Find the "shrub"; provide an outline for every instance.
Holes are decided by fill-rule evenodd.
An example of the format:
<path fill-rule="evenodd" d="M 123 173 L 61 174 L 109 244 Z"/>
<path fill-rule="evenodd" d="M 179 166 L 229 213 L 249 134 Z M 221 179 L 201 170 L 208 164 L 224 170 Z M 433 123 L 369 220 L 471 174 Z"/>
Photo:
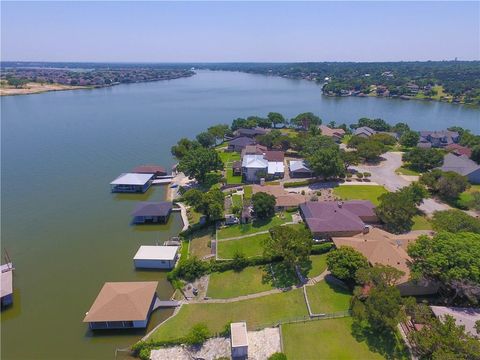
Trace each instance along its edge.
<path fill-rule="evenodd" d="M 480 233 L 480 220 L 473 217 L 467 214 L 462 211 L 452 209 L 454 210 L 439 211 L 435 212 L 433 216 L 432 223 L 434 230 L 439 231 L 447 231 L 455 233 L 460 232 L 469 232 Z"/>
<path fill-rule="evenodd" d="M 356 174 L 356 176 L 358 179 L 362 179 L 364 175 L 364 174 L 360 172 Z"/>
<path fill-rule="evenodd" d="M 292 182 L 284 183 L 284 188 L 295 187 L 306 186 L 314 183 L 322 181 L 318 179 L 307 179 L 305 180 L 296 181 Z"/>
<path fill-rule="evenodd" d="M 247 260 L 245 256 L 242 252 L 236 251 L 233 257 L 232 264 L 233 269 L 238 272 L 245 268 L 248 265 Z"/>
<path fill-rule="evenodd" d="M 228 321 L 224 326 L 222 330 L 219 334 L 222 337 L 229 337 L 231 333 L 231 325 L 232 321 Z"/>
<path fill-rule="evenodd" d="M 369 172 L 364 172 L 363 175 L 365 178 L 371 177 L 371 173 Z"/>
<path fill-rule="evenodd" d="M 334 246 L 335 245 L 331 242 L 327 242 L 329 243 L 317 244 L 313 245 L 311 250 L 311 254 L 314 255 L 318 255 L 326 253 L 332 250 Z"/>
<path fill-rule="evenodd" d="M 283 353 L 278 352 L 273 354 L 269 357 L 268 356 L 268 360 L 287 360 L 287 356 Z"/>
<path fill-rule="evenodd" d="M 204 324 L 203 323 L 199 323 L 199 324 L 194 325 L 186 336 L 185 339 L 185 343 L 188 345 L 200 345 L 202 344 L 209 338 L 210 334 L 208 327 Z"/>
<path fill-rule="evenodd" d="M 209 264 L 200 260 L 196 257 L 192 257 L 180 262 L 178 265 L 169 275 L 174 274 L 172 278 L 179 278 L 183 279 L 187 281 L 193 281 L 209 272 Z"/>

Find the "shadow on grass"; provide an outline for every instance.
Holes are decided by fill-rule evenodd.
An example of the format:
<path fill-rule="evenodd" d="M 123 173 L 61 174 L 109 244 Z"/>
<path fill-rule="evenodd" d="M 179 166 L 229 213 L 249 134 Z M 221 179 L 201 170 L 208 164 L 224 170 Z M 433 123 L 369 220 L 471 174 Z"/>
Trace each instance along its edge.
<path fill-rule="evenodd" d="M 352 336 L 359 342 L 365 342 L 370 350 L 380 354 L 389 360 L 398 359 L 409 359 L 409 353 L 406 347 L 400 342 L 395 333 L 386 331 L 375 331 L 368 325 L 355 320 L 352 322 L 351 332 Z"/>
<path fill-rule="evenodd" d="M 269 284 L 274 287 L 279 288 L 290 288 L 295 286 L 299 284 L 299 280 L 295 272 L 296 271 L 282 262 L 279 262 L 268 265 L 265 265 L 263 268 L 264 273 L 262 277 L 262 283 Z"/>

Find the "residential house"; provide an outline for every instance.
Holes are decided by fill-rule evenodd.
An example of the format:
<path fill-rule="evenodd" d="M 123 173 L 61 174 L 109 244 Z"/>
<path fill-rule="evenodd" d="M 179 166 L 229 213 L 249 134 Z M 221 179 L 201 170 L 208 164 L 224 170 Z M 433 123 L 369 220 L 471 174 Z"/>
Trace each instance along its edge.
<path fill-rule="evenodd" d="M 235 323 L 230 323 L 231 353 L 232 359 L 247 359 L 248 355 L 248 340 L 247 327 L 246 322 L 239 322 Z"/>
<path fill-rule="evenodd" d="M 135 167 L 132 171 L 132 173 L 147 174 L 154 174 L 156 177 L 168 175 L 164 167 L 159 166 L 155 165 L 142 165 Z"/>
<path fill-rule="evenodd" d="M 367 138 L 377 133 L 374 129 L 371 128 L 366 126 L 361 126 L 363 127 L 359 127 L 354 131 L 353 135 L 356 136 Z"/>
<path fill-rule="evenodd" d="M 89 324 L 90 329 L 94 330 L 101 329 L 145 328 L 146 328 L 157 297 L 156 290 L 158 282 L 153 281 L 147 282 L 109 282 L 105 283 L 90 309 L 87 313 L 83 321 Z"/>
<path fill-rule="evenodd" d="M 370 201 L 360 200 L 354 200 L 345 202 L 321 201 L 310 201 L 300 205 L 300 214 L 314 236 L 318 238 L 326 238 L 342 236 L 352 236 L 368 230 L 367 224 L 377 223 L 378 219 L 374 210 L 374 206 Z"/>
<path fill-rule="evenodd" d="M 151 185 L 152 181 L 155 176 L 153 173 L 139 174 L 141 173 L 124 173 L 110 183 L 111 188 L 111 192 L 116 193 L 143 193 L 147 191 Z"/>
<path fill-rule="evenodd" d="M 242 168 L 242 162 L 240 161 L 234 161 L 232 164 L 232 168 L 233 176 L 241 176 Z"/>
<path fill-rule="evenodd" d="M 443 171 L 452 171 L 467 177 L 468 181 L 473 184 L 480 184 L 480 165 L 475 162 L 465 155 L 460 155 L 460 156 L 450 153 L 445 155 L 443 165 L 439 168 Z"/>
<path fill-rule="evenodd" d="M 256 136 L 265 135 L 271 130 L 258 127 L 254 127 L 256 128 L 240 128 L 236 130 L 235 129 L 234 135 L 238 137 L 248 137 L 253 138 Z"/>
<path fill-rule="evenodd" d="M 306 164 L 305 160 L 291 160 L 289 163 L 289 169 L 290 177 L 293 178 L 300 178 L 311 177 L 313 176 L 313 172 Z"/>
<path fill-rule="evenodd" d="M 454 143 L 449 145 L 448 145 L 444 148 L 448 151 L 456 155 L 461 156 L 459 155 L 464 155 L 470 158 L 472 154 L 472 149 L 469 148 L 461 145 L 459 144 Z"/>
<path fill-rule="evenodd" d="M 245 147 L 249 145 L 253 145 L 256 143 L 255 140 L 249 137 L 243 137 L 245 136 L 241 137 L 238 137 L 233 139 L 228 142 L 228 145 L 227 150 L 230 151 L 241 152 Z"/>
<path fill-rule="evenodd" d="M 331 138 L 336 142 L 340 142 L 343 137 L 345 134 L 345 130 L 340 128 L 331 128 L 323 124 L 319 126 L 322 135 L 327 136 Z"/>
<path fill-rule="evenodd" d="M 277 211 L 283 211 L 298 208 L 300 204 L 304 204 L 307 200 L 307 196 L 295 193 L 288 193 L 282 185 L 253 185 L 252 190 L 253 194 L 260 192 L 264 192 L 274 196 L 276 200 L 275 209 Z"/>
<path fill-rule="evenodd" d="M 420 134 L 419 145 L 421 147 L 428 147 L 424 145 L 427 141 L 432 145 L 429 147 L 445 147 L 452 144 L 459 142 L 460 136 L 458 132 L 446 130 L 440 131 L 420 131 L 419 134 Z"/>
<path fill-rule="evenodd" d="M 264 157 L 268 162 L 267 176 L 271 179 L 274 178 L 283 178 L 285 170 L 284 167 L 284 151 L 272 151 L 270 150 L 265 153 Z"/>
<path fill-rule="evenodd" d="M 476 328 L 476 323 L 480 321 L 480 308 L 468 308 L 456 307 L 434 306 L 429 306 L 435 315 L 439 320 L 443 321 L 447 315 L 452 316 L 455 320 L 456 326 L 465 326 L 465 332 L 473 336 L 478 337 L 480 336 L 480 332 Z"/>
<path fill-rule="evenodd" d="M 161 223 L 166 223 L 169 217 L 172 210 L 172 202 L 141 202 L 137 204 L 135 210 L 130 214 L 134 217 L 133 222 L 134 224 Z"/>
<path fill-rule="evenodd" d="M 267 175 L 268 166 L 268 162 L 263 155 L 244 155 L 242 162 L 242 174 L 245 181 L 250 182 L 256 182 L 260 180 L 260 178 L 265 178 Z"/>
<path fill-rule="evenodd" d="M 364 255 L 371 265 L 380 264 L 396 268 L 404 273 L 399 280 L 397 286 L 403 296 L 418 296 L 431 294 L 435 294 L 438 290 L 438 284 L 427 281 L 423 279 L 416 281 L 410 280 L 410 271 L 408 264 L 411 260 L 406 251 L 408 244 L 416 240 L 419 235 L 427 232 L 426 231 L 402 235 L 395 235 L 376 228 L 371 228 L 368 232 L 360 233 L 350 237 L 333 237 L 332 240 L 337 248 L 343 246 L 351 247 Z"/>
<path fill-rule="evenodd" d="M 256 145 L 247 145 L 241 152 L 241 158 L 242 158 L 246 155 L 263 155 L 268 151 L 267 147 L 259 144 L 254 144 Z"/>
<path fill-rule="evenodd" d="M 179 246 L 141 246 L 140 247 L 134 257 L 134 264 L 136 268 L 142 268 L 165 269 L 170 269 L 174 268 L 178 257 Z"/>

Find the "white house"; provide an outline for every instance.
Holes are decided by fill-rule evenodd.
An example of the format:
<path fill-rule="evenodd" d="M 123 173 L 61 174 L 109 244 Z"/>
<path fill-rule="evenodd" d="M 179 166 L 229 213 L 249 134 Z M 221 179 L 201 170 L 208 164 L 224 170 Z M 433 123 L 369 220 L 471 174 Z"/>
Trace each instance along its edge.
<path fill-rule="evenodd" d="M 250 182 L 257 182 L 262 177 L 266 177 L 268 168 L 268 162 L 263 155 L 244 155 L 242 162 L 242 173 L 245 181 Z"/>
<path fill-rule="evenodd" d="M 238 322 L 236 323 L 231 323 L 230 328 L 231 326 L 231 354 L 233 359 L 238 358 L 248 358 L 248 340 L 247 327 L 246 322 Z"/>
<path fill-rule="evenodd" d="M 134 264 L 136 268 L 142 268 L 165 269 L 171 269 L 174 267 L 177 260 L 179 246 L 140 246 L 140 247 L 134 257 Z"/>

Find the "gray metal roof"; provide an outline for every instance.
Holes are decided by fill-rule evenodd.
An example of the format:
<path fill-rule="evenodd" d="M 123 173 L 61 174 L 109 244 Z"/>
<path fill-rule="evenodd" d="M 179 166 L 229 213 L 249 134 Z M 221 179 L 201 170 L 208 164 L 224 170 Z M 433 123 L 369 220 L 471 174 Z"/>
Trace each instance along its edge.
<path fill-rule="evenodd" d="M 440 169 L 443 171 L 452 171 L 462 175 L 466 176 L 479 169 L 480 169 L 480 165 L 475 162 L 464 155 L 458 156 L 454 154 L 450 153 L 446 155 L 445 154 L 443 166 Z"/>
<path fill-rule="evenodd" d="M 134 210 L 131 214 L 133 216 L 167 216 L 172 209 L 172 203 L 168 202 L 141 202 L 137 204 Z"/>

